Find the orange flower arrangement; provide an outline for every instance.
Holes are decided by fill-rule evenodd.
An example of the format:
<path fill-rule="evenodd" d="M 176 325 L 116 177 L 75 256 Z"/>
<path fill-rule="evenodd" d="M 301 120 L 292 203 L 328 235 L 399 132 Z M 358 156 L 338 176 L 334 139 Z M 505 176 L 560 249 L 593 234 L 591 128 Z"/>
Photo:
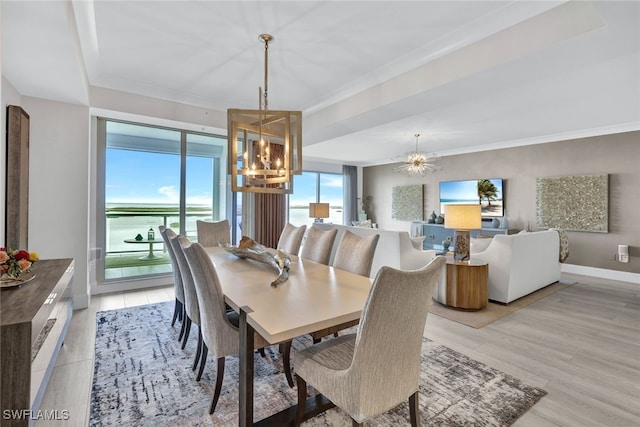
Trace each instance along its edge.
<path fill-rule="evenodd" d="M 35 262 L 39 260 L 39 255 L 35 252 L 29 252 L 25 250 L 13 250 L 4 248 L 0 248 L 0 274 L 8 276 L 9 278 L 18 279 L 23 272 L 28 272 L 33 264 Z"/>

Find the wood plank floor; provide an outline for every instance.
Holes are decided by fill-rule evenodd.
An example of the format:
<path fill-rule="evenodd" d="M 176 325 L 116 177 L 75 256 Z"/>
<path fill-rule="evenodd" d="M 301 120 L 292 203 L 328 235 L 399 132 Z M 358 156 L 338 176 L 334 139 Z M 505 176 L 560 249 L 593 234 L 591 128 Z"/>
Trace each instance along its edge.
<path fill-rule="evenodd" d="M 483 328 L 476 329 L 433 315 L 429 316 L 424 336 L 514 376 L 532 385 L 544 388 L 549 394 L 516 422 L 515 426 L 630 426 L 640 426 L 640 285 L 579 276 L 562 275 L 565 281 L 578 281 L 575 285 L 547 297 Z M 69 410 L 70 419 L 62 422 L 36 422 L 35 426 L 84 426 L 88 425 L 89 403 L 91 391 L 95 334 L 95 313 L 99 311 L 173 300 L 173 288 L 156 288 L 145 290 L 94 296 L 88 309 L 75 311 L 66 340 L 41 406 L 43 410 Z M 157 420 L 149 422 L 157 425 Z"/>

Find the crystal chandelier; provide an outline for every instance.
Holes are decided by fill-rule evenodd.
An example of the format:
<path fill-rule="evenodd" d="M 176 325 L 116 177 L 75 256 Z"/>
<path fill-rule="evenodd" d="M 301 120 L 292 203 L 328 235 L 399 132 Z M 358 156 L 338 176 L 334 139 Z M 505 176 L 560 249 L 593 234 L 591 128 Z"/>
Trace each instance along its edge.
<path fill-rule="evenodd" d="M 394 168 L 394 172 L 403 173 L 411 176 L 420 177 L 438 170 L 440 169 L 434 163 L 437 157 L 430 156 L 426 153 L 418 151 L 418 139 L 421 134 L 415 134 L 416 141 L 415 144 L 415 150 L 405 154 L 405 159 L 402 164 Z"/>
<path fill-rule="evenodd" d="M 272 193 L 289 194 L 293 192 L 293 175 L 302 174 L 302 128 L 301 111 L 277 111 L 268 109 L 268 48 L 273 39 L 271 35 L 261 34 L 258 39 L 263 42 L 265 47 L 264 76 L 264 95 L 260 86 L 259 91 L 259 109 L 255 110 L 228 109 L 228 134 L 229 168 L 231 175 L 232 191 L 263 193 Z"/>

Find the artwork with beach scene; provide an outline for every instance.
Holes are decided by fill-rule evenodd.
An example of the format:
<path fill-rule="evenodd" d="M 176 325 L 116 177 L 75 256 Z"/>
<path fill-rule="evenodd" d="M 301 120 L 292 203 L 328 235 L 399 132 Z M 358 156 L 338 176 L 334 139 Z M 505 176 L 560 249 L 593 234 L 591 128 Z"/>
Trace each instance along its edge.
<path fill-rule="evenodd" d="M 480 203 L 482 208 L 482 217 L 501 217 L 504 215 L 503 194 L 503 180 L 500 178 L 492 179 L 463 180 L 457 181 L 446 181 L 440 182 L 440 209 L 443 214 L 445 210 L 445 205 L 452 204 L 469 204 Z"/>

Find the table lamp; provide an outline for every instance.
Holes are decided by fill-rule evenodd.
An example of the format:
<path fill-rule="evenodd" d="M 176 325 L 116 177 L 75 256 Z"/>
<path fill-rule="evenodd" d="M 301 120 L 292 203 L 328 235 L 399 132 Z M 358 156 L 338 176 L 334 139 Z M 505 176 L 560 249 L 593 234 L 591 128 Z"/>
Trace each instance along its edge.
<path fill-rule="evenodd" d="M 444 227 L 450 229 L 454 229 L 454 260 L 459 261 L 466 261 L 470 259 L 470 235 L 469 230 L 481 228 L 481 208 L 480 204 L 454 204 L 445 206 L 445 218 Z"/>
<path fill-rule="evenodd" d="M 309 203 L 309 218 L 315 218 L 315 222 L 319 223 L 323 223 L 323 218 L 329 218 L 329 203 Z"/>

